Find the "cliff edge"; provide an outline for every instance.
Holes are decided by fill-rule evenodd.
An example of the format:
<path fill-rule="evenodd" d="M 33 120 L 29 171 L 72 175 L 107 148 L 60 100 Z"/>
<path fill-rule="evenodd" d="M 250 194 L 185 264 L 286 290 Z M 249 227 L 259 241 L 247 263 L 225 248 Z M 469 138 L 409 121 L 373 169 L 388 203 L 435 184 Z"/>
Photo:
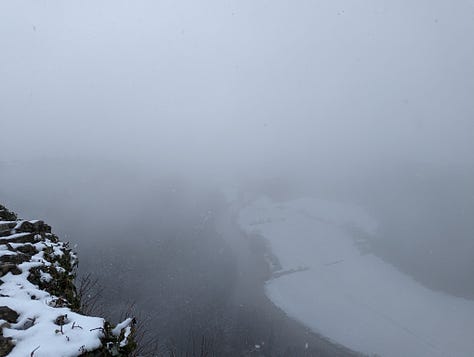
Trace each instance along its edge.
<path fill-rule="evenodd" d="M 78 261 L 76 256 L 65 242 L 60 241 L 51 231 L 51 227 L 42 221 L 34 220 L 19 220 L 16 215 L 0 204 L 0 356 L 22 357 L 29 356 L 35 357 L 70 356 L 131 356 L 135 348 L 134 335 L 135 320 L 130 318 L 114 327 L 103 318 L 87 316 L 80 313 L 80 303 L 74 283 L 75 273 Z"/>

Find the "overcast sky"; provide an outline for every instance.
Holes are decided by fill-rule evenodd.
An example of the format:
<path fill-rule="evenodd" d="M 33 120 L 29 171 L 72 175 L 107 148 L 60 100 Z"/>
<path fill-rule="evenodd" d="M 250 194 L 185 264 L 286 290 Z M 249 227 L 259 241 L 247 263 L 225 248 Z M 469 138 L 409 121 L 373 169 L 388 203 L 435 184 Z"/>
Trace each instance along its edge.
<path fill-rule="evenodd" d="M 116 1 L 76 1 L 13 0 L 0 2 L 0 129 L 2 141 L 0 160 L 12 159 L 79 155 L 174 164 L 179 167 L 227 168 L 231 166 L 243 168 L 300 162 L 304 165 L 325 161 L 342 163 L 363 160 L 406 158 L 424 161 L 473 163 L 474 123 L 474 1 L 470 0 L 358 0 L 314 0 Z"/>

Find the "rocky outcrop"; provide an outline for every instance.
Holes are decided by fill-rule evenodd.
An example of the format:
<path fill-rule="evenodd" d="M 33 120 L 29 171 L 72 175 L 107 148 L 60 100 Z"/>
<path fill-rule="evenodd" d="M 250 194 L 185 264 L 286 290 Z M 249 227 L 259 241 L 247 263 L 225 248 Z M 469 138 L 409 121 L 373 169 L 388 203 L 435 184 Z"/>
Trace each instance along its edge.
<path fill-rule="evenodd" d="M 135 348 L 134 335 L 134 319 L 128 319 L 114 327 L 102 318 L 86 316 L 80 313 L 80 303 L 74 282 L 77 258 L 66 243 L 59 240 L 51 231 L 51 227 L 39 220 L 30 221 L 17 219 L 16 215 L 0 205 L 0 356 L 49 356 L 130 356 Z"/>

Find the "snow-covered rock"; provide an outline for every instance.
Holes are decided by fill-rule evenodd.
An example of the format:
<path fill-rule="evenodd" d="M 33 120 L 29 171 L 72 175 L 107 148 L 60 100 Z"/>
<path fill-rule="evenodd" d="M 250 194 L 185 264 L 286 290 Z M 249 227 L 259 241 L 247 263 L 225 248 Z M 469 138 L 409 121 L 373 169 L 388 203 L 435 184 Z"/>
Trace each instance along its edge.
<path fill-rule="evenodd" d="M 133 339 L 134 319 L 128 319 L 114 328 L 102 318 L 87 316 L 80 313 L 80 303 L 74 283 L 77 258 L 66 243 L 62 242 L 51 232 L 51 228 L 42 221 L 34 221 L 18 220 L 14 214 L 0 204 L 0 356 L 22 357 L 27 356 L 41 357 L 62 356 L 128 356 L 136 346 Z"/>

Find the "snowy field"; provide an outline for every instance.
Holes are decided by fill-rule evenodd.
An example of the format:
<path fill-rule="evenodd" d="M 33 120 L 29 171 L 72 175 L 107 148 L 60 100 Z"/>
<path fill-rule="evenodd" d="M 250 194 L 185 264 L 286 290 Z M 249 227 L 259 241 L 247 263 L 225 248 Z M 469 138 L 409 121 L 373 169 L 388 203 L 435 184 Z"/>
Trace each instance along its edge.
<path fill-rule="evenodd" d="M 242 209 L 239 216 L 239 224 L 246 233 L 258 233 L 269 242 L 273 253 L 279 260 L 283 272 L 289 272 L 267 282 L 266 291 L 271 300 L 289 315 L 330 339 L 357 351 L 384 356 L 474 356 L 474 302 L 427 289 L 412 279 L 364 249 L 364 236 L 376 234 L 377 224 L 362 208 L 352 205 L 309 199 L 275 203 L 265 198 L 261 198 Z"/>

